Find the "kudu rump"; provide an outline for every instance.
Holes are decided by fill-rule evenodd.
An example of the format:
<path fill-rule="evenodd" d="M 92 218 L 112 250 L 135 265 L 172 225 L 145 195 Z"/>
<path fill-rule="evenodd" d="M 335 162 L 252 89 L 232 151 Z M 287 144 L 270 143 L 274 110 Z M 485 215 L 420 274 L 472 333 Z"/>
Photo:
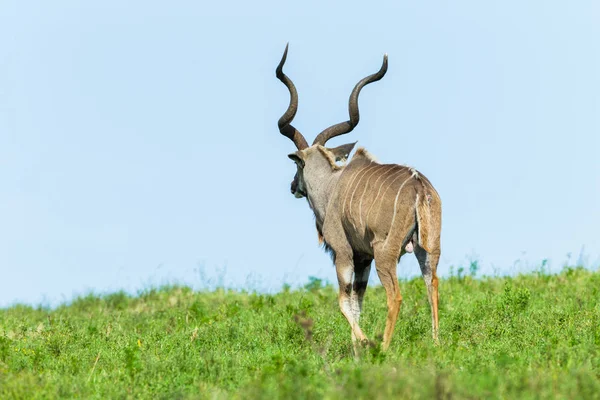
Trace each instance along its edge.
<path fill-rule="evenodd" d="M 291 99 L 288 109 L 278 121 L 280 132 L 294 142 L 298 150 L 288 156 L 297 164 L 297 172 L 291 185 L 291 191 L 297 198 L 306 197 L 315 215 L 319 238 L 333 255 L 339 286 L 339 304 L 341 311 L 351 326 L 354 349 L 357 353 L 357 341 L 364 342 L 367 338 L 359 326 L 359 320 L 372 262 L 374 258 L 377 273 L 386 291 L 388 311 L 382 346 L 385 351 L 389 346 L 402 301 L 397 278 L 396 268 L 401 255 L 415 251 L 426 286 L 432 315 L 432 332 L 434 340 L 438 341 L 438 281 L 436 270 L 440 256 L 441 204 L 440 197 L 428 179 L 413 168 L 394 164 L 379 164 L 364 148 L 358 148 L 351 160 L 345 166 L 336 163 L 346 161 L 355 143 L 329 148 L 323 147 L 329 139 L 352 131 L 359 121 L 358 96 L 363 86 L 381 79 L 387 71 L 387 55 L 384 55 L 382 67 L 378 72 L 363 79 L 354 87 L 349 100 L 350 120 L 332 126 L 320 132 L 310 147 L 301 133 L 290 124 L 298 109 L 298 96 L 294 83 L 282 72 L 288 49 L 287 45 L 275 75 L 289 90 Z"/>

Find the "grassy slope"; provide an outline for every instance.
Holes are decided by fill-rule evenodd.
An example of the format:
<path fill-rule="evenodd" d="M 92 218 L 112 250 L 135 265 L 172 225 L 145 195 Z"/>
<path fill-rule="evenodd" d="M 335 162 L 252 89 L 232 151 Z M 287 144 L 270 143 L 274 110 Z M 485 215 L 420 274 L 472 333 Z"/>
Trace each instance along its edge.
<path fill-rule="evenodd" d="M 105 296 L 88 296 L 53 310 L 17 306 L 0 311 L 0 398 L 34 398 L 77 397 L 114 398 L 135 397 L 158 398 L 273 398 L 388 398 L 392 395 L 415 398 L 478 398 L 482 397 L 525 398 L 600 398 L 600 273 L 571 268 L 558 275 L 529 274 L 513 278 L 451 279 L 441 281 L 441 346 L 434 346 L 430 338 L 430 315 L 422 280 L 401 281 L 404 303 L 389 354 L 381 354 L 376 347 L 366 350 L 360 362 L 353 361 L 349 329 L 338 309 L 334 287 L 317 288 L 316 282 L 306 290 L 286 291 L 272 296 L 229 292 L 196 293 L 184 287 L 150 290 L 133 299 L 122 293 Z M 362 326 L 375 341 L 385 325 L 385 296 L 381 287 L 368 289 Z"/>

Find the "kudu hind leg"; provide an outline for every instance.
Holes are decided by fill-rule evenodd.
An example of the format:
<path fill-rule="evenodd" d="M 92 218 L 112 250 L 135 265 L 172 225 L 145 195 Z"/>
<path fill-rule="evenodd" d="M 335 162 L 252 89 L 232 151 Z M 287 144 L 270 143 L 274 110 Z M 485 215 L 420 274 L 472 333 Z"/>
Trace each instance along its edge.
<path fill-rule="evenodd" d="M 427 290 L 428 298 L 431 307 L 432 323 L 432 336 L 435 342 L 439 342 L 438 333 L 439 329 L 438 312 L 438 302 L 439 298 L 438 285 L 438 279 L 436 271 L 440 256 L 439 253 L 430 253 L 419 246 L 415 246 L 415 254 L 420 266 Z"/>
<path fill-rule="evenodd" d="M 382 248 L 378 252 L 376 248 L 375 259 L 376 269 L 380 280 L 386 291 L 388 314 L 386 320 L 386 324 L 384 332 L 382 347 L 383 351 L 388 350 L 391 340 L 402 302 L 402 298 L 397 277 L 397 257 L 388 255 L 391 253 L 384 253 Z"/>

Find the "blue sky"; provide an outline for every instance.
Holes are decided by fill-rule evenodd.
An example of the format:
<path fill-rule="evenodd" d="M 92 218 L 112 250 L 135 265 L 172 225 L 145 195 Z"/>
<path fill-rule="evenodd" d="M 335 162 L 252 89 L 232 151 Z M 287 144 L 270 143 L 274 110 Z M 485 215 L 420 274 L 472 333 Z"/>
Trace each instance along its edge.
<path fill-rule="evenodd" d="M 294 124 L 310 141 L 324 128 L 347 119 L 347 99 L 356 81 L 380 68 L 382 53 L 389 53 L 389 70 L 384 79 L 363 89 L 360 100 L 361 122 L 353 132 L 327 143 L 332 146 L 356 140 L 382 161 L 414 165 L 435 184 L 444 202 L 441 274 L 476 257 L 486 274 L 534 270 L 543 259 L 549 259 L 551 270 L 558 271 L 569 256 L 576 262 L 583 247 L 584 261 L 595 269 L 600 263 L 600 40 L 600 2 L 518 1 L 388 1 L 375 6 L 345 2 L 250 2 L 54 1 L 2 1 L 0 7 L 0 307 L 17 301 L 55 303 L 89 291 L 133 290 L 174 280 L 199 288 L 207 282 L 277 291 L 284 282 L 300 285 L 311 275 L 336 281 L 329 257 L 318 247 L 312 214 L 305 201 L 293 198 L 288 189 L 296 168 L 286 155 L 295 149 L 292 142 L 278 133 L 276 122 L 288 105 L 288 92 L 273 74 L 287 41 L 291 42 L 286 71 L 298 87 L 300 106 Z M 398 268 L 400 277 L 419 273 L 414 257 L 407 255 Z"/>

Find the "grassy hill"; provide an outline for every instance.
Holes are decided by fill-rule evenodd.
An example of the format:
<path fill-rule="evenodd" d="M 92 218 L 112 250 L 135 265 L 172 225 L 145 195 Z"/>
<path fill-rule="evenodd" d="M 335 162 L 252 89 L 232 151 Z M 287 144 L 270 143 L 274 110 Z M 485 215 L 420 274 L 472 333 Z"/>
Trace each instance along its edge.
<path fill-rule="evenodd" d="M 360 361 L 353 360 L 349 327 L 337 308 L 337 289 L 313 279 L 304 289 L 265 295 L 226 291 L 196 292 L 182 286 L 148 290 L 132 298 L 124 293 L 101 296 L 89 295 L 52 310 L 20 306 L 0 310 L 0 398 L 232 398 L 331 398 L 335 399 L 444 398 L 600 398 L 600 273 L 568 268 L 558 275 L 531 274 L 514 277 L 474 279 L 470 277 L 444 279 L 440 284 L 440 346 L 433 345 L 431 338 L 430 313 L 422 280 L 400 281 L 404 302 L 389 353 L 382 354 L 377 346 L 366 349 Z M 386 306 L 382 287 L 368 288 L 361 326 L 376 343 L 385 326 Z"/>

